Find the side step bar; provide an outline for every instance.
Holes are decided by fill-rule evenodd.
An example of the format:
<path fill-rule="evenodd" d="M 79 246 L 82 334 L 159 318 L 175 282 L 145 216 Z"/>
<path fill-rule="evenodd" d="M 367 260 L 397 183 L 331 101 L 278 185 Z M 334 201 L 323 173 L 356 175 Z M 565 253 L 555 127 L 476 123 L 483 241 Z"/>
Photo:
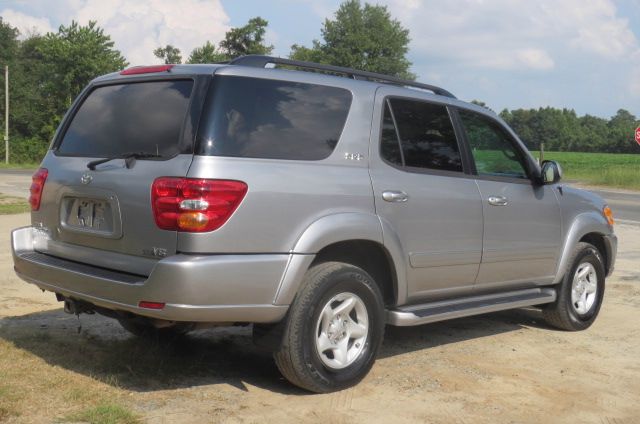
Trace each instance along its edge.
<path fill-rule="evenodd" d="M 554 302 L 556 298 L 556 290 L 548 288 L 535 288 L 495 294 L 476 296 L 401 307 L 391 310 L 387 310 L 387 324 L 397 326 L 413 326 L 456 318 L 482 314 L 504 310 Z"/>

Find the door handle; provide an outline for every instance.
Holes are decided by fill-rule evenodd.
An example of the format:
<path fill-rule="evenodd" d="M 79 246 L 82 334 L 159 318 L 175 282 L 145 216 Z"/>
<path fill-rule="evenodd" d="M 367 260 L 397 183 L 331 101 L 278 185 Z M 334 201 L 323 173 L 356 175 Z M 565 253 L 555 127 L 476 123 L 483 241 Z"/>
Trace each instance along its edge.
<path fill-rule="evenodd" d="M 388 202 L 406 202 L 409 198 L 408 194 L 402 191 L 387 190 L 389 191 L 384 191 L 382 194 L 383 200 L 387 201 Z"/>
<path fill-rule="evenodd" d="M 503 196 L 492 196 L 488 197 L 488 202 L 490 205 L 497 206 L 505 206 L 509 203 L 508 202 L 507 198 Z"/>

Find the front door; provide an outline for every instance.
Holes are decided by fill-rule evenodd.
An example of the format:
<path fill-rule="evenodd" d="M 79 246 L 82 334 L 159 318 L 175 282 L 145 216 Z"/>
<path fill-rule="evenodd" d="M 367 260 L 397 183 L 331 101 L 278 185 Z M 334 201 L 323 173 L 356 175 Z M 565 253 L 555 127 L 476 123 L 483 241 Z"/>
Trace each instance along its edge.
<path fill-rule="evenodd" d="M 498 122 L 481 114 L 461 109 L 459 113 L 477 173 L 477 183 L 481 194 L 484 219 L 484 233 L 482 261 L 476 282 L 477 289 L 481 291 L 504 287 L 516 288 L 551 283 L 554 279 L 561 240 L 561 214 L 554 186 L 540 185 L 532 180 L 533 169 L 527 153 L 511 134 Z"/>

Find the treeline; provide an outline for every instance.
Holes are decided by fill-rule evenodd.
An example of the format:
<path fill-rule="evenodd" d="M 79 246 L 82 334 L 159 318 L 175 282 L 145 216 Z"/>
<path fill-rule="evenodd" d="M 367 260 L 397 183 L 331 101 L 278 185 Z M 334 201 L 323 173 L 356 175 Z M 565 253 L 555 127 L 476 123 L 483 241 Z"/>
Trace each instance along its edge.
<path fill-rule="evenodd" d="M 0 65 L 8 65 L 10 69 L 10 162 L 29 163 L 38 162 L 44 155 L 57 126 L 74 99 L 88 82 L 97 76 L 123 69 L 129 64 L 109 36 L 94 21 L 85 26 L 73 22 L 67 26 L 61 26 L 56 33 L 33 34 L 23 39 L 16 28 L 0 16 Z M 358 0 L 347 0 L 342 3 L 332 19 L 326 19 L 321 29 L 322 40 L 313 40 L 311 47 L 292 45 L 289 58 L 333 64 L 412 79 L 416 76 L 410 72 L 411 63 L 406 56 L 410 39 L 408 30 L 391 17 L 385 6 L 363 4 Z M 609 152 L 640 152 L 633 139 L 635 129 L 640 123 L 631 113 L 621 110 L 609 120 L 588 115 L 579 118 L 573 110 L 548 108 L 534 110 L 503 110 L 501 115 L 533 150 L 543 141 L 547 150 Z M 243 26 L 231 29 L 218 44 L 208 41 L 203 45 L 192 50 L 186 58 L 185 63 L 210 63 L 224 61 L 244 54 L 271 54 L 273 46 L 266 44 L 264 36 L 269 22 L 256 16 Z M 165 63 L 183 63 L 182 52 L 174 45 L 156 47 L 153 54 Z M 0 104 L 0 120 L 4 123 L 4 100 Z M 0 72 L 0 92 L 4 86 L 4 72 Z M 4 158 L 4 143 L 0 143 L 0 158 Z"/>
<path fill-rule="evenodd" d="M 621 108 L 610 120 L 590 115 L 578 116 L 574 110 L 546 107 L 537 109 L 531 109 L 503 110 L 500 115 L 513 129 L 520 137 L 530 150 L 538 150 L 543 142 L 545 150 L 555 151 L 619 153 L 640 153 L 640 147 L 635 141 L 634 136 L 635 129 L 640 126 L 640 119 L 628 111 Z"/>

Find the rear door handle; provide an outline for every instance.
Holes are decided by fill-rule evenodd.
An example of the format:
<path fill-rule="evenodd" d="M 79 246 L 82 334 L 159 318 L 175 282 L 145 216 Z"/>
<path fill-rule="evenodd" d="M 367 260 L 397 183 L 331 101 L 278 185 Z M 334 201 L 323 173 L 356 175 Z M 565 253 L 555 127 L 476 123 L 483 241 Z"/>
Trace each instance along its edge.
<path fill-rule="evenodd" d="M 388 190 L 389 191 L 384 191 L 382 194 L 383 200 L 387 201 L 388 202 L 406 202 L 409 198 L 408 194 L 402 191 Z"/>
<path fill-rule="evenodd" d="M 488 197 L 488 202 L 490 205 L 497 206 L 505 206 L 509 203 L 508 202 L 507 198 L 503 196 L 492 196 Z"/>

